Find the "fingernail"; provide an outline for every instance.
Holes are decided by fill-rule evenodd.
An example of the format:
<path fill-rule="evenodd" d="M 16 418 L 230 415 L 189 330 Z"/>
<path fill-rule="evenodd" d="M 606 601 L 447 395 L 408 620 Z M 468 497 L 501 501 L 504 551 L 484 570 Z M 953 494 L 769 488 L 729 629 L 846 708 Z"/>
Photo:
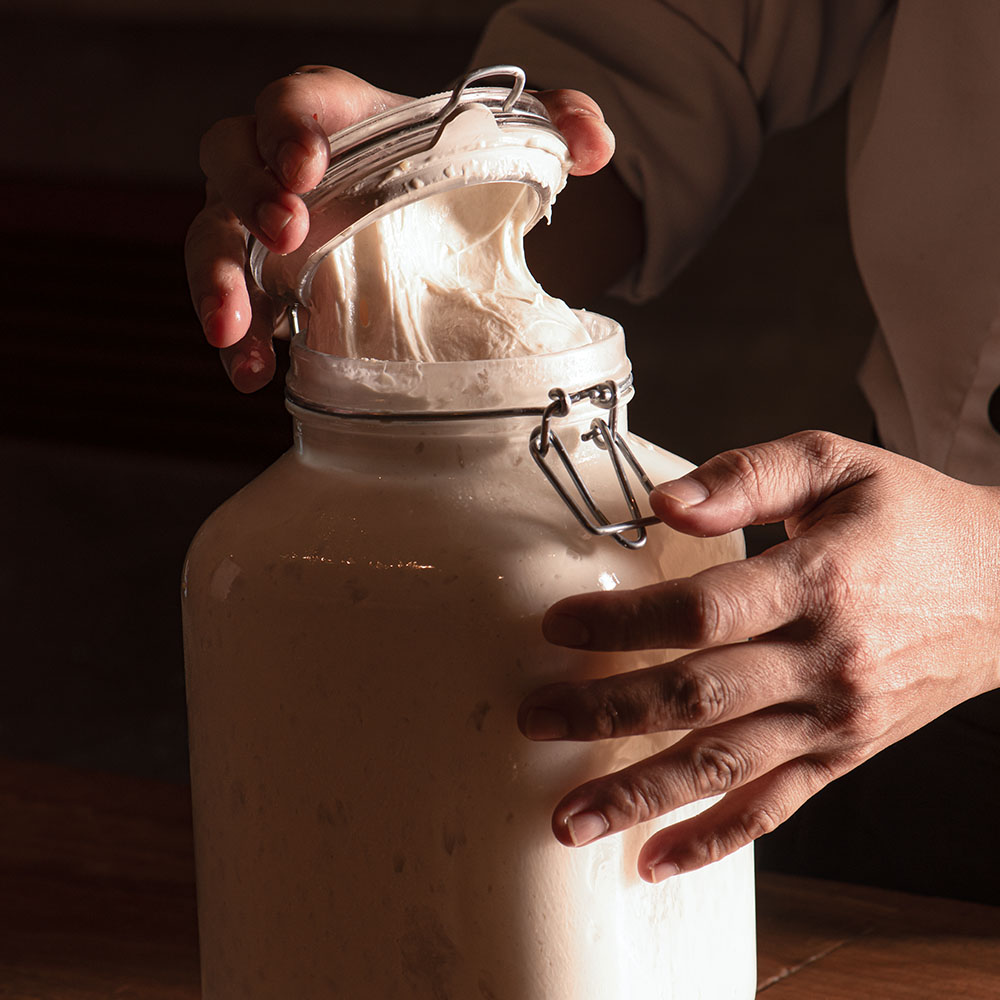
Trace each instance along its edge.
<path fill-rule="evenodd" d="M 259 376 L 264 369 L 259 353 L 255 356 L 252 352 L 235 354 L 229 358 L 227 366 L 228 375 L 233 385 L 239 392 L 248 393 L 256 391 L 262 384 Z"/>
<path fill-rule="evenodd" d="M 578 105 L 572 105 L 565 108 L 563 113 L 568 116 L 575 117 L 583 117 L 593 119 L 604 123 L 604 117 L 589 107 Z"/>
<path fill-rule="evenodd" d="M 255 348 L 251 348 L 244 363 L 248 371 L 252 374 L 257 375 L 263 372 L 265 367 L 264 361 L 259 350 Z"/>
<path fill-rule="evenodd" d="M 554 644 L 572 647 L 580 647 L 586 645 L 590 639 L 590 632 L 586 624 L 578 618 L 562 614 L 553 614 L 546 617 L 543 622 L 543 633 L 546 639 Z"/>
<path fill-rule="evenodd" d="M 243 353 L 232 354 L 227 357 L 223 356 L 223 363 L 231 380 L 235 378 L 241 371 L 247 360 L 247 355 Z"/>
<path fill-rule="evenodd" d="M 574 846 L 582 846 L 593 841 L 607 832 L 609 828 L 609 823 L 603 815 L 597 812 L 582 812 L 567 818 L 566 825 L 570 838 Z"/>
<path fill-rule="evenodd" d="M 300 184 L 302 175 L 308 161 L 309 151 L 300 143 L 294 140 L 287 140 L 279 148 L 276 155 L 276 160 L 281 175 L 287 187 L 294 189 Z"/>
<path fill-rule="evenodd" d="M 270 241 L 277 241 L 292 217 L 292 213 L 282 206 L 274 202 L 264 202 L 257 209 L 257 221 L 261 230 Z"/>
<path fill-rule="evenodd" d="M 680 868 L 675 863 L 667 861 L 661 861 L 649 867 L 649 880 L 655 884 L 666 880 L 680 873 Z"/>
<path fill-rule="evenodd" d="M 250 347 L 247 351 L 231 355 L 228 362 L 228 369 L 231 377 L 246 375 L 256 376 L 264 372 L 266 366 L 264 358 L 260 351 L 257 347 Z"/>
<path fill-rule="evenodd" d="M 535 740 L 555 740 L 565 738 L 569 731 L 567 720 L 558 713 L 546 708 L 533 708 L 528 711 L 524 721 L 524 734 L 529 738 Z"/>
<path fill-rule="evenodd" d="M 676 501 L 686 507 L 696 505 L 706 500 L 710 494 L 708 489 L 701 483 L 689 477 L 685 477 L 656 486 L 655 491 Z"/>

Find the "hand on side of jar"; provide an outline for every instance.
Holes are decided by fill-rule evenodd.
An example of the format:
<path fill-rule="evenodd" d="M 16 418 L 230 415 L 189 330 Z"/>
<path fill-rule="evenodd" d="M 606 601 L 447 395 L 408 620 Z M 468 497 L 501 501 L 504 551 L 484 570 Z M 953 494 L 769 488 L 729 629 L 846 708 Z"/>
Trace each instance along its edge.
<path fill-rule="evenodd" d="M 585 683 L 552 685 L 531 694 L 520 707 L 519 726 L 532 739 L 596 740 L 669 730 L 690 730 L 679 742 L 657 755 L 577 788 L 560 801 L 553 816 L 554 835 L 567 846 L 578 846 L 710 796 L 723 797 L 696 816 L 667 827 L 646 841 L 638 859 L 639 875 L 652 883 L 715 861 L 777 827 L 821 787 L 963 701 L 1000 685 L 1000 489 L 968 485 L 886 451 L 821 432 L 812 431 L 717 456 L 679 480 L 656 487 L 650 498 L 655 514 L 673 528 L 695 536 L 715 536 L 752 524 L 784 521 L 789 539 L 753 558 L 632 591 L 590 593 L 565 599 L 549 609 L 542 626 L 548 641 L 591 651 L 677 648 L 697 650 L 665 664 Z"/>
<path fill-rule="evenodd" d="M 275 363 L 272 341 L 276 318 L 269 299 L 247 282 L 245 228 L 275 253 L 289 253 L 301 245 L 308 231 L 308 213 L 301 196 L 316 186 L 329 164 L 328 136 L 355 123 L 411 99 L 378 88 L 343 70 L 322 66 L 306 66 L 268 85 L 257 98 L 255 114 L 222 120 L 208 130 L 201 142 L 200 161 L 206 177 L 206 203 L 189 228 L 184 252 L 191 297 L 209 343 L 221 349 L 222 361 L 233 384 L 243 392 L 255 391 L 272 379 Z M 609 162 L 615 143 L 597 104 L 584 94 L 566 89 L 537 94 L 569 145 L 574 164 L 570 173 L 581 176 L 593 173 Z"/>

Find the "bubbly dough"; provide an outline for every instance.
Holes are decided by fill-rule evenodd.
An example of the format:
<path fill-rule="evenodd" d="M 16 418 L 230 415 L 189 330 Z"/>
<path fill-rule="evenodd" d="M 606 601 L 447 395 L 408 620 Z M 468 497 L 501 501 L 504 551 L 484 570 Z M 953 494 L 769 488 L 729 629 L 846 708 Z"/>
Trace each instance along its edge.
<path fill-rule="evenodd" d="M 333 250 L 319 265 L 312 282 L 307 343 L 312 349 L 337 356 L 406 361 L 447 362 L 552 353 L 591 343 L 589 332 L 564 302 L 547 294 L 528 271 L 522 240 L 533 216 L 532 191 L 519 183 L 489 183 L 462 187 L 410 203 L 382 217 Z"/>

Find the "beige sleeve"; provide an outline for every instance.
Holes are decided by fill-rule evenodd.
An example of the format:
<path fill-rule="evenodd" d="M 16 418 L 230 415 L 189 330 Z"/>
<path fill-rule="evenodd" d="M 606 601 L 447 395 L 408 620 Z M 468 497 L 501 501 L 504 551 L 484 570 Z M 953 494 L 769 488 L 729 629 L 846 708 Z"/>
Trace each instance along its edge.
<path fill-rule="evenodd" d="M 870 32 L 889 5 L 883 0 L 519 0 L 494 15 L 476 53 L 475 65 L 514 63 L 523 67 L 532 86 L 582 89 L 599 101 L 618 140 L 614 167 L 645 208 L 646 244 L 642 263 L 616 291 L 635 301 L 658 295 L 724 216 L 755 169 L 763 139 L 769 132 L 803 123 L 829 106 L 849 83 Z"/>

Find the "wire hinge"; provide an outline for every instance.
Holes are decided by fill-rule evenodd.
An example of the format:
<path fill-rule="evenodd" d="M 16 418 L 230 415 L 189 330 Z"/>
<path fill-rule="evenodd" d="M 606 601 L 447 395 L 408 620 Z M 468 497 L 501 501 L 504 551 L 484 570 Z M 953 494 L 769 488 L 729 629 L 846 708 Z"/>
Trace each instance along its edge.
<path fill-rule="evenodd" d="M 618 429 L 619 388 L 614 381 L 607 381 L 572 393 L 554 387 L 548 394 L 551 402 L 543 411 L 540 424 L 531 434 L 529 446 L 533 459 L 579 523 L 591 534 L 609 536 L 626 548 L 636 549 L 645 545 L 648 526 L 660 522 L 655 516 L 642 517 L 625 469 L 626 463 L 647 493 L 653 489 L 653 484 Z M 599 507 L 574 465 L 564 445 L 552 425 L 555 420 L 568 416 L 572 406 L 587 400 L 593 405 L 610 413 L 609 421 L 599 417 L 594 419 L 589 430 L 580 437 L 608 453 L 630 515 L 629 519 L 612 522 Z M 551 458 L 554 451 L 579 498 L 579 503 L 556 474 Z"/>

